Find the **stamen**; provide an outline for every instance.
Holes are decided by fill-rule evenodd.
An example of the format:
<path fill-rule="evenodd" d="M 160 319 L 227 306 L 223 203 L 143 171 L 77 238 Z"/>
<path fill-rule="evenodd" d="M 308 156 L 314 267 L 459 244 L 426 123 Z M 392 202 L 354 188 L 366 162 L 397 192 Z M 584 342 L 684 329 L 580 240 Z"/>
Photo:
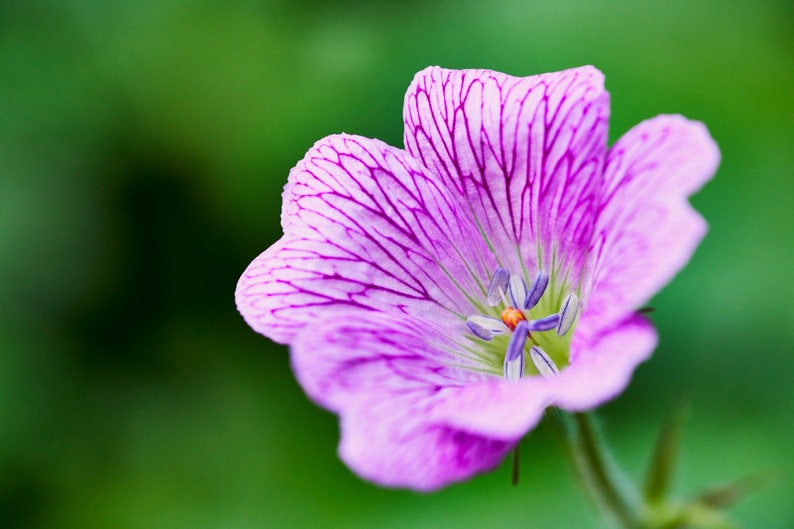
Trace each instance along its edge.
<path fill-rule="evenodd" d="M 528 292 L 526 284 L 523 278 L 519 275 L 511 275 L 509 282 L 509 292 L 512 303 L 511 306 L 516 307 L 523 307 L 526 301 Z"/>
<path fill-rule="evenodd" d="M 533 363 L 541 375 L 548 378 L 549 377 L 557 375 L 559 371 L 551 358 L 538 346 L 533 346 L 530 350 L 529 354 Z"/>
<path fill-rule="evenodd" d="M 527 321 L 522 321 L 517 326 L 509 342 L 506 353 L 506 361 L 512 361 L 522 355 L 529 331 Z"/>
<path fill-rule="evenodd" d="M 556 331 L 559 336 L 564 336 L 572 326 L 576 318 L 579 307 L 579 297 L 574 293 L 570 293 L 565 299 L 562 304 L 560 311 L 560 319 Z"/>
<path fill-rule="evenodd" d="M 547 331 L 555 328 L 558 324 L 560 318 L 559 314 L 553 314 L 537 320 L 531 320 L 529 323 L 529 331 Z"/>
<path fill-rule="evenodd" d="M 507 290 L 510 277 L 509 271 L 502 267 L 498 267 L 493 276 L 486 295 L 486 302 L 492 307 L 497 306 L 502 299 L 502 297 Z"/>
<path fill-rule="evenodd" d="M 510 339 L 505 356 L 504 365 L 504 375 L 507 381 L 513 383 L 518 382 L 524 374 L 524 348 L 528 335 L 528 324 L 525 320 L 519 323 Z"/>
<path fill-rule="evenodd" d="M 467 319 L 467 326 L 471 332 L 481 339 L 488 341 L 492 340 L 493 336 L 497 334 L 501 334 L 508 331 L 507 326 L 501 321 L 495 318 L 482 315 L 473 315 Z"/>
<path fill-rule="evenodd" d="M 524 309 L 528 310 L 534 307 L 539 302 L 547 287 L 549 282 L 549 277 L 548 273 L 542 270 L 539 270 L 536 275 L 529 289 L 529 292 L 525 301 Z"/>
<path fill-rule="evenodd" d="M 509 362 L 505 360 L 504 367 L 504 375 L 506 380 L 511 383 L 517 383 L 523 376 L 525 368 L 525 361 L 523 353 L 516 360 Z"/>

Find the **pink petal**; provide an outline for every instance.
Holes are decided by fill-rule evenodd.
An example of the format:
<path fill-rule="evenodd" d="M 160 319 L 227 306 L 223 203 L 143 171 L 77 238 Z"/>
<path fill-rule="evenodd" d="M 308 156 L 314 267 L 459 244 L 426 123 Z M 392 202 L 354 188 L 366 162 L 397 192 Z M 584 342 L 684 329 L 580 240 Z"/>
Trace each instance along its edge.
<path fill-rule="evenodd" d="M 546 409 L 552 402 L 552 382 L 539 376 L 523 378 L 519 383 L 509 383 L 502 379 L 493 380 L 470 385 L 456 389 L 454 393 L 434 410 L 434 420 L 447 426 L 483 436 L 498 439 L 520 439 L 541 420 Z"/>
<path fill-rule="evenodd" d="M 432 410 L 434 400 L 413 400 L 411 395 L 384 402 L 369 402 L 342 415 L 340 424 L 342 433 L 339 449 L 340 458 L 355 472 L 363 478 L 384 486 L 406 488 L 421 491 L 431 491 L 497 467 L 516 442 L 480 436 L 457 429 L 427 422 L 421 418 Z"/>
<path fill-rule="evenodd" d="M 592 252 L 593 286 L 586 310 L 588 317 L 581 322 L 576 332 L 592 333 L 609 326 L 643 305 L 686 264 L 706 231 L 705 221 L 688 205 L 687 198 L 713 176 L 719 162 L 719 151 L 703 125 L 677 116 L 659 116 L 636 126 L 621 138 L 609 151 L 605 173 L 606 186 Z"/>
<path fill-rule="evenodd" d="M 496 265 L 476 227 L 439 180 L 403 151 L 376 140 L 340 134 L 320 140 L 292 171 L 284 192 L 282 223 L 285 233 L 281 239 L 252 262 L 238 282 L 236 297 L 238 309 L 252 328 L 279 342 L 289 342 L 302 327 L 325 314 L 340 308 L 365 308 L 401 313 L 426 314 L 440 320 L 446 318 L 456 321 L 473 313 L 470 296 L 477 301 L 485 295 L 479 278 L 488 278 Z"/>
<path fill-rule="evenodd" d="M 633 315 L 588 343 L 575 337 L 572 345 L 573 353 L 578 359 L 555 376 L 548 378 L 538 376 L 527 377 L 517 384 L 508 384 L 498 380 L 460 387 L 433 411 L 434 420 L 473 434 L 499 439 L 519 439 L 539 422 L 548 407 L 555 406 L 570 411 L 583 411 L 594 408 L 620 394 L 628 384 L 637 365 L 649 357 L 657 343 L 656 331 L 643 317 Z"/>
<path fill-rule="evenodd" d="M 522 263 L 535 269 L 539 245 L 543 252 L 544 267 L 551 267 L 551 248 L 557 248 L 557 264 L 572 270 L 571 282 L 576 282 L 592 232 L 606 147 L 609 98 L 603 87 L 603 76 L 597 69 L 587 67 L 524 78 L 518 78 L 486 70 L 454 71 L 433 67 L 418 73 L 406 95 L 404 110 L 406 149 L 443 178 L 473 213 L 492 243 L 503 265 L 518 271 Z"/>
<path fill-rule="evenodd" d="M 455 367 L 462 362 L 455 354 L 466 354 L 457 342 L 464 328 L 444 329 L 433 322 L 407 316 L 396 316 L 364 311 L 350 311 L 322 321 L 298 334 L 291 348 L 293 367 L 302 386 L 313 400 L 341 415 L 340 457 L 360 476 L 386 486 L 431 490 L 496 466 L 520 436 L 499 437 L 463 430 L 447 424 L 437 410 L 449 403 L 458 403 L 458 392 L 480 385 L 491 387 L 492 376 L 475 373 Z"/>
<path fill-rule="evenodd" d="M 309 328 L 299 334 L 291 347 L 293 367 L 301 385 L 315 402 L 340 414 L 342 435 L 339 451 L 342 458 L 358 475 L 383 485 L 431 490 L 497 466 L 514 444 L 541 419 L 546 408 L 555 405 L 574 412 L 592 408 L 619 394 L 625 388 L 636 365 L 648 357 L 656 344 L 655 330 L 642 318 L 635 315 L 610 331 L 603 333 L 595 343 L 574 343 L 574 347 L 587 347 L 587 354 L 580 355 L 580 360 L 552 378 L 529 377 L 514 385 L 497 377 L 475 373 L 459 368 L 467 339 L 461 339 L 462 328 L 447 329 L 432 322 L 410 317 L 351 310 L 319 322 L 316 328 Z"/>
<path fill-rule="evenodd" d="M 475 382 L 491 380 L 494 376 L 474 372 L 468 369 L 477 366 L 474 362 L 466 360 L 467 348 L 475 344 L 462 321 L 450 327 L 417 317 L 361 310 L 340 311 L 321 319 L 296 336 L 291 348 L 293 369 L 302 387 L 313 400 L 324 407 L 339 412 L 362 400 L 383 400 L 394 394 L 416 392 L 431 395 L 436 391 L 449 389 Z"/>
<path fill-rule="evenodd" d="M 636 367 L 642 362 L 649 358 L 657 344 L 657 334 L 654 328 L 643 316 L 631 315 L 627 319 L 604 331 L 588 343 L 580 334 L 575 335 L 571 347 L 572 362 L 554 381 L 550 388 L 550 401 L 554 405 L 569 411 L 584 411 L 598 406 L 620 394 L 627 386 Z"/>

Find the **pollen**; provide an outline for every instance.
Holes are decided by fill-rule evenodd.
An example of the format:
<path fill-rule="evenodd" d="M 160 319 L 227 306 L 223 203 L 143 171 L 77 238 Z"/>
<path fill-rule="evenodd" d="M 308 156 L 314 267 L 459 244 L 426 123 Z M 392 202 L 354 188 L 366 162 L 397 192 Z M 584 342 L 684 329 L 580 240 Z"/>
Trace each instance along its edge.
<path fill-rule="evenodd" d="M 502 311 L 501 316 L 502 320 L 507 327 L 512 331 L 514 331 L 517 325 L 522 321 L 526 321 L 526 317 L 524 315 L 522 311 L 513 307 L 507 307 Z"/>

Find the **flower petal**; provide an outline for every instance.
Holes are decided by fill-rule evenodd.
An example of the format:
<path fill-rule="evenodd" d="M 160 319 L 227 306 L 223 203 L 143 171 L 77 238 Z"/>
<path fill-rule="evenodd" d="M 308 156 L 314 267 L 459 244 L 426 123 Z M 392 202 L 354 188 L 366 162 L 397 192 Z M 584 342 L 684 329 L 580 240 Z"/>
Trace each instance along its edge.
<path fill-rule="evenodd" d="M 291 347 L 292 361 L 296 376 L 314 402 L 341 414 L 340 456 L 359 475 L 383 485 L 421 490 L 431 490 L 491 468 L 498 464 L 519 437 L 495 437 L 475 432 L 468 432 L 445 423 L 435 410 L 449 402 L 457 402 L 457 392 L 493 381 L 494 377 L 458 368 L 461 345 L 450 339 L 451 333 L 431 322 L 408 316 L 395 316 L 367 311 L 349 311 L 319 322 L 299 333 Z"/>
<path fill-rule="evenodd" d="M 628 384 L 636 367 L 650 356 L 657 344 L 657 334 L 654 328 L 643 316 L 632 315 L 608 330 L 603 331 L 596 340 L 587 342 L 577 331 L 571 345 L 571 355 L 574 359 L 568 367 L 552 380 L 553 384 L 549 387 L 550 399 L 553 404 L 569 411 L 582 411 L 594 408 L 615 397 L 623 391 Z"/>
<path fill-rule="evenodd" d="M 586 312 L 598 314 L 598 318 L 587 318 L 592 327 L 582 322 L 577 328 L 577 332 L 597 333 L 599 328 L 609 327 L 646 302 L 686 264 L 706 230 L 705 221 L 687 204 L 687 197 L 712 177 L 719 163 L 719 151 L 703 125 L 677 116 L 659 116 L 635 126 L 610 149 L 605 174 L 606 185 L 592 253 L 593 267 L 592 293 L 587 301 Z"/>
<path fill-rule="evenodd" d="M 279 342 L 289 342 L 300 328 L 331 310 L 342 308 L 365 308 L 403 313 L 431 315 L 439 320 L 450 319 L 456 321 L 474 312 L 472 301 L 484 298 L 488 277 L 497 266 L 478 230 L 439 180 L 403 151 L 376 140 L 340 134 L 320 140 L 292 171 L 284 192 L 283 224 L 285 236 L 254 260 L 239 280 L 236 293 L 238 309 L 252 328 Z"/>
<path fill-rule="evenodd" d="M 549 250 L 555 248 L 558 254 L 555 264 L 569 271 L 572 284 L 576 283 L 592 233 L 606 148 L 609 107 L 609 97 L 603 86 L 603 75 L 595 68 L 585 67 L 525 78 L 518 78 L 487 70 L 454 71 L 431 67 L 417 74 L 406 95 L 404 110 L 406 149 L 444 179 L 472 211 L 483 231 L 487 234 L 503 265 L 512 270 L 550 268 L 553 256 Z M 537 256 L 544 249 L 542 266 L 537 266 Z"/>
<path fill-rule="evenodd" d="M 498 439 L 519 438 L 536 425 L 547 407 L 556 406 L 569 411 L 582 411 L 594 408 L 620 394 L 628 384 L 637 365 L 649 357 L 658 342 L 656 332 L 644 317 L 633 315 L 611 329 L 603 331 L 596 341 L 587 342 L 577 333 L 572 340 L 572 353 L 577 359 L 555 376 L 546 378 L 540 376 L 524 377 L 519 384 L 499 383 L 479 383 L 455 390 L 454 398 L 449 398 L 433 411 L 436 420 L 452 427 L 476 434 Z"/>
<path fill-rule="evenodd" d="M 509 441 L 481 436 L 458 429 L 421 420 L 424 415 L 431 413 L 438 399 L 421 399 L 419 395 L 407 395 L 383 402 L 374 401 L 342 415 L 340 423 L 342 434 L 338 451 L 341 459 L 360 476 L 384 486 L 406 488 L 421 491 L 431 491 L 497 467 L 517 441 Z"/>
<path fill-rule="evenodd" d="M 474 372 L 464 367 L 474 367 L 473 363 L 465 364 L 466 348 L 478 338 L 467 338 L 468 331 L 462 322 L 451 329 L 440 325 L 435 321 L 409 316 L 361 310 L 343 310 L 318 321 L 296 336 L 291 348 L 292 362 L 297 379 L 310 397 L 325 408 L 339 412 L 361 399 L 382 398 L 389 394 L 410 391 L 428 392 L 444 388 L 448 389 L 482 380 L 490 380 L 494 376 Z"/>

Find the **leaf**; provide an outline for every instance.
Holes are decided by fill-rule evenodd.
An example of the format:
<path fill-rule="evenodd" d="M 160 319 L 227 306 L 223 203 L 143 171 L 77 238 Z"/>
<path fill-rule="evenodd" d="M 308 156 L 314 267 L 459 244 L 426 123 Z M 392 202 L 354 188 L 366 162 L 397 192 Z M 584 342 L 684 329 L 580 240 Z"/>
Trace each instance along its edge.
<path fill-rule="evenodd" d="M 688 407 L 681 402 L 671 413 L 668 417 L 658 436 L 652 458 L 646 474 L 643 490 L 645 500 L 649 503 L 656 503 L 665 498 L 669 490 L 682 435 L 683 425 L 688 414 Z"/>
<path fill-rule="evenodd" d="M 738 479 L 730 483 L 713 487 L 704 491 L 699 494 L 697 500 L 698 502 L 713 508 L 724 508 L 732 505 L 759 489 L 768 482 L 768 477 L 761 474 L 755 474 Z"/>

